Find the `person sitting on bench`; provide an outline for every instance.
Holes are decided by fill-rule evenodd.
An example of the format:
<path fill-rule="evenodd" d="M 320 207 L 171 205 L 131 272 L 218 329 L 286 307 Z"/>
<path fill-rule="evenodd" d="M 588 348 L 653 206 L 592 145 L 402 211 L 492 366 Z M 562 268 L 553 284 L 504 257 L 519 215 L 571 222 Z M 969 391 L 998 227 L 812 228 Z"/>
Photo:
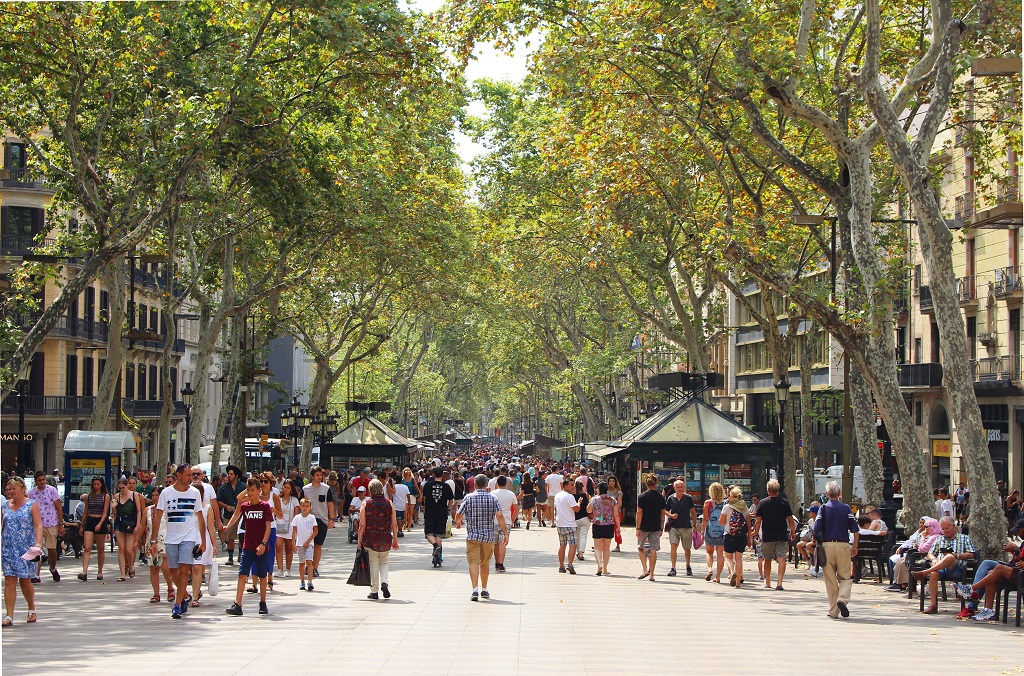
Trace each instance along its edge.
<path fill-rule="evenodd" d="M 931 603 L 923 612 L 928 615 L 938 613 L 937 602 L 938 580 L 957 579 L 963 577 L 965 563 L 974 557 L 975 548 L 969 536 L 957 532 L 954 518 L 946 516 L 939 521 L 941 534 L 934 542 L 927 556 L 932 565 L 927 569 L 913 573 L 915 579 L 921 581 L 928 580 Z"/>
<path fill-rule="evenodd" d="M 1009 581 L 1015 587 L 1019 585 L 1020 576 L 1024 574 L 1024 545 L 1005 543 L 1002 551 L 1015 555 L 1009 563 L 992 560 L 985 560 L 979 565 L 973 584 L 962 583 L 956 585 L 956 594 L 967 601 L 963 609 L 956 617 L 960 619 L 972 618 L 979 621 L 989 621 L 997 618 L 993 606 L 996 595 L 1004 582 Z M 1020 519 L 1011 530 L 1011 533 L 1024 534 L 1024 519 Z M 975 614 L 982 592 L 984 592 L 984 609 Z"/>

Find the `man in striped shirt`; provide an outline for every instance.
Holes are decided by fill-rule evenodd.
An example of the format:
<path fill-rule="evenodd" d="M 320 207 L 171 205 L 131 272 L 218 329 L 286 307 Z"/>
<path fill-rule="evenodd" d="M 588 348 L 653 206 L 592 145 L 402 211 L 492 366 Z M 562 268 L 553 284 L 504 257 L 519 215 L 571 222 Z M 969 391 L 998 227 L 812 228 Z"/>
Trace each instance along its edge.
<path fill-rule="evenodd" d="M 947 516 L 940 520 L 941 535 L 934 542 L 927 556 L 932 565 L 925 570 L 913 572 L 917 580 L 928 580 L 931 602 L 930 606 L 923 612 L 926 614 L 937 614 L 937 591 L 938 581 L 954 578 L 962 579 L 965 562 L 974 558 L 975 547 L 968 536 L 957 532 L 954 518 Z"/>
<path fill-rule="evenodd" d="M 495 497 L 487 492 L 488 478 L 483 474 L 478 474 L 475 478 L 474 483 L 476 490 L 465 497 L 457 512 L 456 527 L 461 528 L 464 520 L 467 528 L 466 558 L 473 587 L 471 601 L 479 601 L 479 598 L 489 599 L 490 595 L 487 586 L 489 571 L 489 564 L 498 537 L 502 537 L 507 546 L 509 538 L 509 527 L 504 517 L 500 503 Z M 496 518 L 504 534 L 499 536 L 495 527 Z M 478 585 L 478 581 L 482 586 L 482 590 Z"/>

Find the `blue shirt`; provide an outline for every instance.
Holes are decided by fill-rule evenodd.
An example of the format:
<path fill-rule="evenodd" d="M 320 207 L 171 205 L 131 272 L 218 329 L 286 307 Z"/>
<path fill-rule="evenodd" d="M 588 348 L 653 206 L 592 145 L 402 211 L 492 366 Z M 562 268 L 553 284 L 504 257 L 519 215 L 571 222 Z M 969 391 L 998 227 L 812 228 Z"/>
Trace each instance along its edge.
<path fill-rule="evenodd" d="M 497 499 L 484 489 L 479 489 L 467 495 L 460 506 L 457 513 L 464 516 L 467 533 L 466 540 L 495 543 L 497 532 L 495 526 L 496 514 L 501 513 L 501 506 Z"/>
<path fill-rule="evenodd" d="M 849 534 L 856 534 L 859 530 L 856 520 L 849 506 L 837 500 L 831 500 L 820 508 L 814 526 L 814 532 L 817 539 L 824 542 L 835 541 L 849 543 Z"/>

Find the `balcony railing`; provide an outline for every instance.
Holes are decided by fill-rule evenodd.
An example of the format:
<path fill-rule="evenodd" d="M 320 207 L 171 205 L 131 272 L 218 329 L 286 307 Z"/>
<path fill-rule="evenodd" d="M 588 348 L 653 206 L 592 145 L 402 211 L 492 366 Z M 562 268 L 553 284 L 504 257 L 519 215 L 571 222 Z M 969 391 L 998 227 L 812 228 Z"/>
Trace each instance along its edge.
<path fill-rule="evenodd" d="M 972 360 L 970 364 L 972 374 L 974 382 L 1013 381 L 1020 380 L 1021 370 L 1021 364 L 1020 355 L 1005 355 L 1001 356 Z"/>
<path fill-rule="evenodd" d="M 898 364 L 898 379 L 900 387 L 940 387 L 942 383 L 943 372 L 941 363 L 921 363 L 917 364 Z"/>
<path fill-rule="evenodd" d="M 995 282 L 993 290 L 997 297 L 1007 297 L 1015 295 L 1019 296 L 1024 294 L 1024 285 L 1022 282 L 1019 265 L 1003 268 L 997 268 L 995 271 Z"/>
<path fill-rule="evenodd" d="M 105 322 L 62 315 L 50 333 L 52 336 L 80 339 L 104 343 L 108 341 L 109 327 Z"/>
<path fill-rule="evenodd" d="M 96 397 L 71 396 L 27 395 L 24 398 L 24 411 L 28 415 L 63 416 L 80 415 L 91 415 Z M 4 399 L 0 408 L 4 414 L 18 414 L 20 410 L 20 404 L 18 394 L 13 392 Z"/>
<path fill-rule="evenodd" d="M 23 167 L 12 167 L 10 168 L 0 169 L 0 186 L 7 188 L 24 188 L 36 190 L 42 190 L 55 191 L 53 187 L 48 187 L 45 175 L 35 169 L 31 169 Z"/>
<path fill-rule="evenodd" d="M 923 285 L 919 287 L 919 301 L 920 311 L 923 313 L 930 313 L 934 311 L 932 296 L 928 285 Z"/>
<path fill-rule="evenodd" d="M 37 240 L 34 236 L 19 236 L 10 235 L 0 237 L 0 254 L 11 256 L 24 256 L 35 252 L 42 248 L 47 248 L 51 247 L 55 244 L 55 240 L 51 239 L 46 239 L 41 242 Z"/>
<path fill-rule="evenodd" d="M 957 220 L 964 220 L 974 215 L 974 207 L 973 192 L 967 192 L 955 198 L 954 211 L 954 218 Z"/>
<path fill-rule="evenodd" d="M 996 200 L 997 204 L 1001 204 L 1020 201 L 1019 180 L 1019 176 L 1008 176 L 999 180 L 996 185 Z"/>
<path fill-rule="evenodd" d="M 165 341 L 161 339 L 159 340 L 134 340 L 134 349 L 150 349 L 160 351 L 164 350 Z M 183 354 L 185 351 L 185 343 L 184 339 L 179 338 L 174 341 L 172 348 L 172 353 Z M 128 341 L 126 337 L 123 342 L 127 345 Z"/>
<path fill-rule="evenodd" d="M 978 300 L 976 280 L 976 276 L 971 276 L 963 277 L 957 279 L 957 291 L 959 302 L 961 306 L 977 302 Z"/>

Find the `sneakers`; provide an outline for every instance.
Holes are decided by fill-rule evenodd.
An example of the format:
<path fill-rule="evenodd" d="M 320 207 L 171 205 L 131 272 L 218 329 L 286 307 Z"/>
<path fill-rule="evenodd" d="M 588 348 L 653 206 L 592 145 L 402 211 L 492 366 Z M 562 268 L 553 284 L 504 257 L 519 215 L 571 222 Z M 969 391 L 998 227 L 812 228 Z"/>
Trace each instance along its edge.
<path fill-rule="evenodd" d="M 54 582 L 59 582 L 61 578 L 59 572 L 55 569 L 51 569 L 51 574 Z"/>
<path fill-rule="evenodd" d="M 435 545 L 431 561 L 433 567 L 440 567 L 440 549 Z"/>
<path fill-rule="evenodd" d="M 269 611 L 266 602 L 261 601 L 259 604 L 259 608 L 258 613 L 262 615 L 265 615 L 269 613 Z"/>
<path fill-rule="evenodd" d="M 310 581 L 307 585 L 306 590 L 310 592 L 314 591 L 314 586 L 312 582 Z"/>
<path fill-rule="evenodd" d="M 187 612 L 192 599 L 191 595 L 187 595 L 181 602 L 180 611 L 181 615 L 185 615 Z"/>
<path fill-rule="evenodd" d="M 171 615 L 172 619 L 181 619 L 182 615 L 180 606 L 178 604 L 174 604 Z"/>
<path fill-rule="evenodd" d="M 991 621 L 996 619 L 996 614 L 994 610 L 989 608 L 985 608 L 975 615 L 974 615 L 973 619 L 977 621 Z"/>
<path fill-rule="evenodd" d="M 954 617 L 957 619 L 969 619 L 973 616 L 974 612 L 972 608 L 968 604 Z"/>
<path fill-rule="evenodd" d="M 688 566 L 687 566 L 686 570 L 686 574 L 687 576 L 691 576 L 693 575 L 692 568 Z"/>
<path fill-rule="evenodd" d="M 300 590 L 304 591 L 305 589 L 306 591 L 306 585 L 304 581 L 302 582 L 300 582 Z"/>
<path fill-rule="evenodd" d="M 380 587 L 382 595 L 386 599 L 392 597 L 387 583 L 381 583 Z"/>
<path fill-rule="evenodd" d="M 479 600 L 479 592 L 475 591 L 473 591 L 470 600 L 474 602 L 478 602 Z"/>
<path fill-rule="evenodd" d="M 229 615 L 236 616 L 242 616 L 243 612 L 241 606 L 236 603 L 232 603 L 232 605 L 225 609 L 225 613 Z"/>
<path fill-rule="evenodd" d="M 966 599 L 970 599 L 973 593 L 973 589 L 971 584 L 965 583 L 957 583 L 954 585 L 956 594 L 959 598 Z"/>
<path fill-rule="evenodd" d="M 285 571 L 284 569 L 283 576 L 285 578 L 290 578 L 291 576 L 291 574 L 290 569 L 286 569 Z"/>
<path fill-rule="evenodd" d="M 498 572 L 502 573 L 506 572 L 505 566 L 502 564 L 496 563 L 495 566 L 495 570 Z"/>
<path fill-rule="evenodd" d="M 669 571 L 666 576 L 673 577 L 677 575 L 676 569 L 672 568 Z"/>
<path fill-rule="evenodd" d="M 490 595 L 488 590 L 485 589 L 480 592 L 480 597 L 486 599 L 490 599 Z"/>

